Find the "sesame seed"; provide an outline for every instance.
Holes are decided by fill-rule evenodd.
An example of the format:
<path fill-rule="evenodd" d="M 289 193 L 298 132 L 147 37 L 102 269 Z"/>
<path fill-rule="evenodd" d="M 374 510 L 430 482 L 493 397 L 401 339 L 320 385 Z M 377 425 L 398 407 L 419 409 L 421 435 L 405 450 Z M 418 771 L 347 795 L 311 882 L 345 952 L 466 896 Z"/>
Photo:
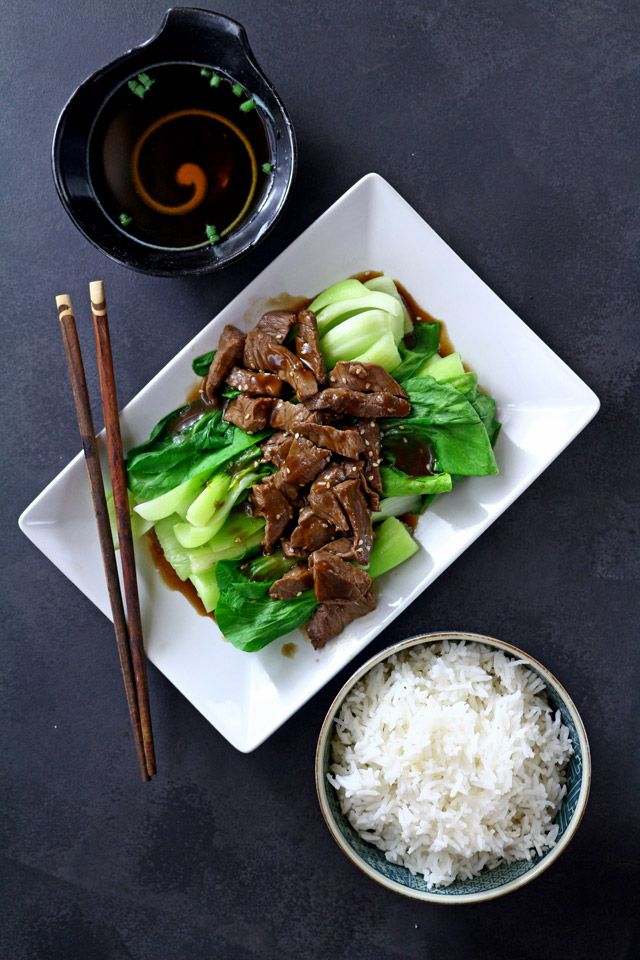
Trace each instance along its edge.
<path fill-rule="evenodd" d="M 281 518 L 281 514 L 277 514 L 279 515 L 276 515 L 276 520 L 280 520 Z"/>
<path fill-rule="evenodd" d="M 400 430 L 404 430 L 405 429 L 404 425 L 400 425 L 399 428 Z"/>
<path fill-rule="evenodd" d="M 369 476 L 367 477 L 368 481 L 373 482 L 374 478 L 373 476 Z"/>
<path fill-rule="evenodd" d="M 408 441 L 407 438 L 403 438 L 403 441 L 405 444 L 409 442 Z"/>

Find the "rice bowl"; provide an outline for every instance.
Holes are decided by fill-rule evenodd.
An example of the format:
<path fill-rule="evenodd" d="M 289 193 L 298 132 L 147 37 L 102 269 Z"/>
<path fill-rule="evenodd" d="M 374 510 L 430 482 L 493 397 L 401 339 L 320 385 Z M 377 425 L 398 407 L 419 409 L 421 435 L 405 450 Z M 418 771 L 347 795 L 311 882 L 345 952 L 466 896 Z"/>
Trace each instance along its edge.
<path fill-rule="evenodd" d="M 588 744 L 578 712 L 558 682 L 536 661 L 506 643 L 473 634 L 439 634 L 407 640 L 374 657 L 347 682 L 330 708 L 319 738 L 316 765 L 318 795 L 327 824 L 343 851 L 367 874 L 392 889 L 420 899 L 453 902 L 488 899 L 513 890 L 542 872 L 563 850 L 576 829 L 587 801 L 590 771 Z"/>

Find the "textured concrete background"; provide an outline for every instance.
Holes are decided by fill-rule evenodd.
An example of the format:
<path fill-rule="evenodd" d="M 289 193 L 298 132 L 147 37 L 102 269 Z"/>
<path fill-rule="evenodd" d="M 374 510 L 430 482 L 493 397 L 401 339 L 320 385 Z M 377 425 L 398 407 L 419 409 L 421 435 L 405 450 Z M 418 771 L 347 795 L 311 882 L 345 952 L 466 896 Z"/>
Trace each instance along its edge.
<path fill-rule="evenodd" d="M 637 903 L 639 870 L 637 709 L 638 673 L 638 242 L 640 238 L 640 9 L 637 2 L 485 0 L 380 3 L 220 0 L 213 7 L 244 22 L 257 58 L 280 91 L 296 126 L 300 148 L 299 175 L 285 217 L 262 247 L 225 273 L 195 280 L 146 279 L 108 261 L 78 234 L 59 206 L 49 171 L 49 148 L 57 113 L 77 84 L 99 66 L 156 31 L 168 0 L 2 1 L 2 345 L 0 359 L 3 383 L 2 530 L 3 726 L 1 956 L 7 960 L 234 960 L 315 958 L 319 960 L 625 958 L 635 955 L 632 909 Z M 459 628 L 485 632 L 523 646 L 565 682 L 585 719 L 593 750 L 594 778 L 587 814 L 571 847 L 544 876 L 518 893 L 486 905 L 449 909 L 404 900 L 367 880 L 339 853 L 318 812 L 313 779 L 313 748 L 322 718 L 349 667 L 254 754 L 236 753 L 152 666 L 149 674 L 160 775 L 148 786 L 139 784 L 111 625 L 19 532 L 16 516 L 78 450 L 77 430 L 52 296 L 65 288 L 81 303 L 87 280 L 99 275 L 107 282 L 121 404 L 127 402 L 164 363 L 309 223 L 362 175 L 373 169 L 386 177 L 494 290 L 598 393 L 603 405 L 598 417 L 507 513 L 359 658 L 422 629 Z M 98 388 L 86 324 L 82 334 L 94 396 Z"/>

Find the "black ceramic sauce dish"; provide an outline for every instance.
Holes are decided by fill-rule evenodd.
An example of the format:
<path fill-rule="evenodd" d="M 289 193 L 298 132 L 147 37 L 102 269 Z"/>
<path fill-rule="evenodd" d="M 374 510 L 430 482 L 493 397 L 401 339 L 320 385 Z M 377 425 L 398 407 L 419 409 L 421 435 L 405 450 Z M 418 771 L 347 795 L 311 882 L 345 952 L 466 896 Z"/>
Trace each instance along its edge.
<path fill-rule="evenodd" d="M 96 72 L 79 87 L 65 106 L 58 121 L 53 141 L 52 160 L 55 184 L 66 211 L 84 236 L 111 258 L 135 270 L 159 276 L 182 276 L 206 273 L 231 263 L 249 251 L 267 234 L 282 212 L 295 175 L 297 152 L 292 124 L 276 91 L 255 61 L 243 27 L 235 21 L 218 14 L 194 8 L 176 8 L 168 11 L 158 34 Z M 107 215 L 95 192 L 89 162 L 91 137 L 95 122 L 105 104 L 117 90 L 139 74 L 153 74 L 153 68 L 168 64 L 191 64 L 211 68 L 240 86 L 254 101 L 264 127 L 273 168 L 247 215 L 220 242 L 181 249 L 142 242 Z"/>

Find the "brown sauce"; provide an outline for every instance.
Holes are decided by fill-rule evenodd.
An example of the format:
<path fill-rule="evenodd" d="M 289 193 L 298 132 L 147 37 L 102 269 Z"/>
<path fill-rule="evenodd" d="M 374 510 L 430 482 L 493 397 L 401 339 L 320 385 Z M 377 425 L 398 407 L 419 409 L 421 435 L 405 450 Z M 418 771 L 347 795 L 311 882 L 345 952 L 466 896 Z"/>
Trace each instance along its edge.
<path fill-rule="evenodd" d="M 185 400 L 189 403 L 201 400 L 206 401 L 203 395 L 202 390 L 204 380 L 201 379 L 196 381 L 186 394 Z"/>
<path fill-rule="evenodd" d="M 234 87 L 232 78 L 218 75 L 214 86 L 211 82 L 214 70 L 194 63 L 163 63 L 149 68 L 147 72 L 120 85 L 105 103 L 98 116 L 90 139 L 89 158 L 92 186 L 105 213 L 128 234 L 152 246 L 174 249 L 201 247 L 222 240 L 242 222 L 259 203 L 270 178 L 270 147 L 263 121 L 250 93 Z"/>
<path fill-rule="evenodd" d="M 419 518 L 419 514 L 407 513 L 398 517 L 399 520 L 409 527 L 412 532 L 415 531 Z"/>
<path fill-rule="evenodd" d="M 215 620 L 214 613 L 207 613 L 201 600 L 194 586 L 189 580 L 182 581 L 166 559 L 155 533 L 151 531 L 146 536 L 150 554 L 155 567 L 164 583 L 171 589 L 182 593 L 200 615 Z"/>
<path fill-rule="evenodd" d="M 281 651 L 282 655 L 292 660 L 294 656 L 298 649 L 297 644 L 290 642 L 283 645 Z"/>
<path fill-rule="evenodd" d="M 167 434 L 176 433 L 192 425 L 206 413 L 211 412 L 211 407 L 204 398 L 198 395 L 194 400 L 188 398 L 188 402 L 192 404 L 185 412 L 177 415 L 167 423 L 164 429 Z"/>
<path fill-rule="evenodd" d="M 425 442 L 412 443 L 398 437 L 386 443 L 386 449 L 395 457 L 395 465 L 406 474 L 417 477 L 435 475 L 435 454 L 431 445 Z"/>

